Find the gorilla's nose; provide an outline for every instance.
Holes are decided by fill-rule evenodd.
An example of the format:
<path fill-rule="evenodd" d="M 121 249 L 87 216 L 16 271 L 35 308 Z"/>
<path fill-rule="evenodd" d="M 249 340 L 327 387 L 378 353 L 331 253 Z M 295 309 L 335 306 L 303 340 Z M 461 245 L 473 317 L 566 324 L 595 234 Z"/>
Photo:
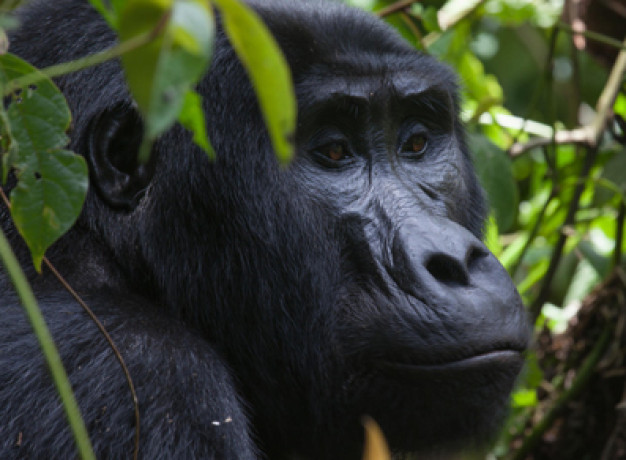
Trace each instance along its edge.
<path fill-rule="evenodd" d="M 498 270 L 499 264 L 490 254 L 487 248 L 476 237 L 463 227 L 448 221 L 444 224 L 433 218 L 406 223 L 396 230 L 391 249 L 393 275 L 402 290 L 409 292 L 419 289 L 422 293 L 425 288 L 430 291 L 444 289 L 465 288 L 469 287 L 482 277 L 481 272 Z"/>
<path fill-rule="evenodd" d="M 426 269 L 436 281 L 449 285 L 469 286 L 471 271 L 477 264 L 480 259 L 488 254 L 487 250 L 479 242 L 478 244 L 470 238 L 458 238 L 457 234 L 446 235 L 454 242 L 445 248 L 434 251 L 411 248 L 411 255 L 416 251 L 418 256 L 425 257 L 424 265 Z M 456 237 L 456 242 L 452 239 Z"/>

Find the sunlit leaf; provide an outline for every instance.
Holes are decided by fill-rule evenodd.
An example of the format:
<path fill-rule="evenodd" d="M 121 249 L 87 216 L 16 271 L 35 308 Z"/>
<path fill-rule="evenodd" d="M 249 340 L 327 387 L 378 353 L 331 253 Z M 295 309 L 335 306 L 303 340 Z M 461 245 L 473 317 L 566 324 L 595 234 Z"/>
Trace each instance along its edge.
<path fill-rule="evenodd" d="M 537 395 L 535 390 L 526 389 L 522 389 L 517 391 L 513 393 L 512 398 L 512 405 L 517 408 L 522 407 L 531 407 L 537 405 Z"/>
<path fill-rule="evenodd" d="M 146 161 L 151 142 L 175 122 L 183 106 L 185 96 L 206 70 L 211 56 L 214 37 L 214 20 L 208 2 L 200 0 L 129 0 L 120 17 L 120 36 L 123 41 L 149 31 L 161 32 L 154 41 L 123 56 L 122 60 L 126 73 L 128 84 L 144 118 L 145 130 L 145 139 L 139 161 Z M 207 133 L 198 133 L 193 136 L 200 137 Z M 192 126 L 204 126 L 204 122 Z"/>
<path fill-rule="evenodd" d="M 182 125 L 193 133 L 193 141 L 207 153 L 212 160 L 216 156 L 210 142 L 206 130 L 204 114 L 202 107 L 202 99 L 200 95 L 190 89 L 185 95 L 182 109 L 177 119 Z"/>
<path fill-rule="evenodd" d="M 499 233 L 497 223 L 492 213 L 487 220 L 485 224 L 484 241 L 486 246 L 492 253 L 498 257 L 503 250 L 502 246 L 499 241 Z"/>
<path fill-rule="evenodd" d="M 222 13 L 225 30 L 232 44 L 248 73 L 257 95 L 277 157 L 282 162 L 287 162 L 293 157 L 293 143 L 296 119 L 296 106 L 295 95 L 289 68 L 273 37 L 265 25 L 250 8 L 236 0 L 214 0 Z"/>
<path fill-rule="evenodd" d="M 104 0 L 89 0 L 90 4 L 100 13 L 111 28 L 115 30 L 117 29 L 118 21 L 118 17 L 115 10 L 110 7 Z"/>

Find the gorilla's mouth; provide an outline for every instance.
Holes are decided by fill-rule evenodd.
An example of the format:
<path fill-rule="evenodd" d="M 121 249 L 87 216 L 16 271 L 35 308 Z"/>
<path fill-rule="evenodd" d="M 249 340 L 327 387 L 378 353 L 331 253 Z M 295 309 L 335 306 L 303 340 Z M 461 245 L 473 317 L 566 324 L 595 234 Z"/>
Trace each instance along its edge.
<path fill-rule="evenodd" d="M 413 374 L 417 376 L 442 374 L 449 375 L 452 373 L 464 373 L 470 371 L 480 371 L 490 369 L 500 369 L 521 368 L 524 361 L 523 355 L 520 350 L 512 349 L 501 349 L 482 353 L 456 360 L 433 364 L 412 363 L 407 361 L 381 360 L 376 361 L 377 368 L 386 373 L 405 376 Z"/>

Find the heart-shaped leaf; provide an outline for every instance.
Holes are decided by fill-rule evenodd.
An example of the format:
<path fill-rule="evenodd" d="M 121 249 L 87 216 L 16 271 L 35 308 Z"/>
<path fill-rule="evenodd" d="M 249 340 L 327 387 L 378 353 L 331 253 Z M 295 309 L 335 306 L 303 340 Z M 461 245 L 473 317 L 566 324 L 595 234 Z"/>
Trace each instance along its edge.
<path fill-rule="evenodd" d="M 61 149 L 68 143 L 66 132 L 71 120 L 69 108 L 62 94 L 51 80 L 44 78 L 36 84 L 12 92 L 2 126 L 2 134 L 10 137 L 10 155 L 2 159 L 6 169 L 15 168 L 18 183 L 11 193 L 11 213 L 15 224 L 30 250 L 35 268 L 40 271 L 43 257 L 47 248 L 70 228 L 78 217 L 87 192 L 88 176 L 86 164 L 83 158 L 69 151 Z M 12 80 L 37 71 L 32 66 L 15 56 L 8 54 L 0 56 L 0 80 L 4 86 Z"/>

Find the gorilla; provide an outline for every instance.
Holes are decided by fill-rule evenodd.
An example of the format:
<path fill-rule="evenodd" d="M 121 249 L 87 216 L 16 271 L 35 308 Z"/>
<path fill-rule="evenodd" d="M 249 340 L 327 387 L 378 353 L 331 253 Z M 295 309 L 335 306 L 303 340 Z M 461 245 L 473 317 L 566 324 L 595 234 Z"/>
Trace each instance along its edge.
<path fill-rule="evenodd" d="M 70 148 L 87 158 L 91 188 L 81 215 L 74 227 L 50 249 L 47 256 L 103 322 L 126 361 L 136 387 L 141 418 L 139 453 L 143 459 L 289 459 L 358 459 L 362 455 L 364 414 L 378 421 L 393 452 L 436 455 L 487 442 L 501 423 L 527 345 L 528 329 L 522 302 L 505 270 L 480 241 L 486 206 L 471 163 L 460 120 L 456 78 L 447 67 L 416 51 L 377 18 L 339 4 L 311 1 L 257 0 L 250 2 L 275 36 L 292 70 L 298 104 L 295 161 L 285 169 L 277 162 L 249 79 L 223 32 L 219 30 L 211 67 L 196 89 L 203 97 L 208 132 L 218 158 L 211 162 L 181 126 L 174 126 L 154 144 L 149 164 L 139 165 L 135 157 L 142 138 L 142 121 L 127 91 L 119 62 L 113 61 L 57 79 L 73 113 Z M 61 354 L 98 458 L 128 458 L 132 455 L 134 432 L 133 404 L 124 375 L 107 342 L 83 310 L 47 270 L 38 276 L 30 266 L 27 252 L 3 207 L 0 222 L 23 264 Z M 73 458 L 76 454 L 72 436 L 39 348 L 7 276 L 0 271 L 0 458 Z M 19 13 L 22 27 L 11 34 L 11 51 L 41 68 L 111 47 L 116 37 L 86 0 L 35 0 Z"/>

